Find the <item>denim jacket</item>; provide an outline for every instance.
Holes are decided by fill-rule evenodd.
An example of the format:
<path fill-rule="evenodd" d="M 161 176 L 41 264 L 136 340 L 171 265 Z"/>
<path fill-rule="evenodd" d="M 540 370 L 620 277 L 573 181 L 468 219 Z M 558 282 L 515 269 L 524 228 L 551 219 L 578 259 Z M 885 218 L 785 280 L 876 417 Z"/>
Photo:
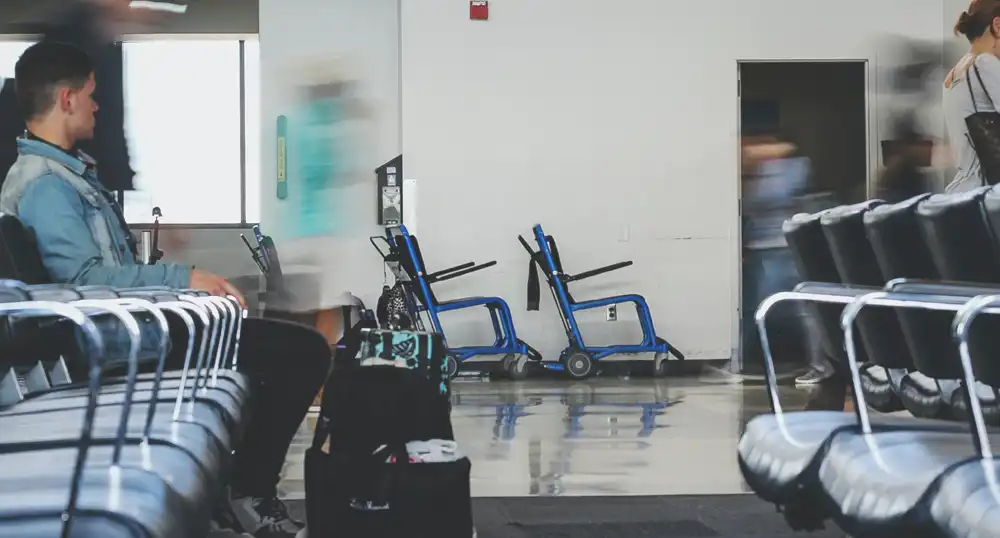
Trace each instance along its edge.
<path fill-rule="evenodd" d="M 116 287 L 170 286 L 176 288 L 187 288 L 190 280 L 190 267 L 174 264 L 145 265 L 138 263 L 132 247 L 134 239 L 129 231 L 123 227 L 118 208 L 108 192 L 99 185 L 93 164 L 85 160 L 85 155 L 74 156 L 43 141 L 23 138 L 17 140 L 19 156 L 0 189 L 0 212 L 18 217 L 26 229 L 34 234 L 44 265 L 55 282 L 79 285 L 106 285 Z"/>

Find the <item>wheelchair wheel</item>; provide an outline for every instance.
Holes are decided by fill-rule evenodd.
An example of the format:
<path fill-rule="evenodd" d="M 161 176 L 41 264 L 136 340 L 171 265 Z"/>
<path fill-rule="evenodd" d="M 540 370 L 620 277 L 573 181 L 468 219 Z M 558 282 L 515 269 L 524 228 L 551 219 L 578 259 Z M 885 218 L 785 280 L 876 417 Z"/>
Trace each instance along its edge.
<path fill-rule="evenodd" d="M 574 350 L 567 354 L 563 361 L 566 373 L 573 379 L 578 380 L 586 379 L 592 373 L 593 367 L 593 359 L 587 352 L 580 350 Z"/>
<path fill-rule="evenodd" d="M 659 353 L 653 361 L 653 377 L 658 378 L 662 378 L 667 376 L 668 362 L 669 355 L 661 355 Z"/>
<path fill-rule="evenodd" d="M 448 379 L 453 379 L 458 374 L 459 368 L 459 363 L 458 358 L 452 355 L 448 355 L 445 360 L 445 373 Z"/>
<path fill-rule="evenodd" d="M 510 354 L 504 358 L 504 371 L 511 380 L 522 380 L 526 378 L 528 373 L 527 357 Z"/>

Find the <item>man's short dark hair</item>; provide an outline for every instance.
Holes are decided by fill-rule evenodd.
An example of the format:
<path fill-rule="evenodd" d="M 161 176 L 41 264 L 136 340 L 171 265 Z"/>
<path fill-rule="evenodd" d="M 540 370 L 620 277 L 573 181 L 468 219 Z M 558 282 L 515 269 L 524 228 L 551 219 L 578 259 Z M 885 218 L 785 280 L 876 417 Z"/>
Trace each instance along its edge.
<path fill-rule="evenodd" d="M 43 41 L 28 48 L 21 56 L 15 65 L 15 83 L 18 103 L 25 121 L 30 121 L 48 112 L 54 106 L 57 88 L 66 87 L 77 90 L 84 87 L 94 70 L 94 63 L 84 51 L 73 45 L 59 42 Z"/>

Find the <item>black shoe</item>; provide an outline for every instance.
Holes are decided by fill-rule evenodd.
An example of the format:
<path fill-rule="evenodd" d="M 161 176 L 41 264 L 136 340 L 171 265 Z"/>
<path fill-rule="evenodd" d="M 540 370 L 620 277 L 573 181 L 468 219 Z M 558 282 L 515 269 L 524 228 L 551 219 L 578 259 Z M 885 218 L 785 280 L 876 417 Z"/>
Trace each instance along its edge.
<path fill-rule="evenodd" d="M 256 538 L 295 538 L 305 527 L 304 523 L 291 518 L 284 503 L 276 497 L 245 497 L 231 500 L 231 504 L 236 517 L 245 531 L 252 534 Z"/>

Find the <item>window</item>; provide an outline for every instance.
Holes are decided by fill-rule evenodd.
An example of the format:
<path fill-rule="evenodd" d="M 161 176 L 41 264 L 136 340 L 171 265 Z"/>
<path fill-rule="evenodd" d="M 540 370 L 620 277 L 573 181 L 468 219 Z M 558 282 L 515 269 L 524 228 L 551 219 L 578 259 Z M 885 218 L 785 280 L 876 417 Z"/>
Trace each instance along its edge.
<path fill-rule="evenodd" d="M 235 40 L 168 40 L 125 42 L 124 49 L 126 125 L 132 167 L 136 172 L 136 191 L 124 192 L 125 217 L 131 223 L 148 223 L 152 221 L 151 211 L 154 206 L 162 208 L 162 223 L 205 224 L 234 224 L 243 221 L 242 193 L 241 86 L 240 42 Z"/>
<path fill-rule="evenodd" d="M 262 183 L 261 168 L 262 129 L 261 118 L 261 83 L 260 50 L 259 41 L 245 41 L 244 59 L 245 75 L 244 81 L 246 149 L 245 156 L 245 166 L 246 222 L 255 223 L 260 222 L 261 208 Z"/>
<path fill-rule="evenodd" d="M 202 38 L 128 41 L 124 44 L 126 130 L 132 167 L 137 173 L 135 183 L 137 190 L 124 192 L 124 212 L 129 224 L 152 223 L 152 207 L 160 207 L 163 214 L 160 222 L 184 224 L 235 224 L 259 222 L 261 198 L 261 78 L 259 41 L 251 40 Z M 20 56 L 33 42 L 0 40 L 0 77 L 13 77 L 15 64 Z"/>
<path fill-rule="evenodd" d="M 15 65 L 21 55 L 27 48 L 33 44 L 32 42 L 16 41 L 0 41 L 0 77 L 7 78 L 13 78 Z"/>

